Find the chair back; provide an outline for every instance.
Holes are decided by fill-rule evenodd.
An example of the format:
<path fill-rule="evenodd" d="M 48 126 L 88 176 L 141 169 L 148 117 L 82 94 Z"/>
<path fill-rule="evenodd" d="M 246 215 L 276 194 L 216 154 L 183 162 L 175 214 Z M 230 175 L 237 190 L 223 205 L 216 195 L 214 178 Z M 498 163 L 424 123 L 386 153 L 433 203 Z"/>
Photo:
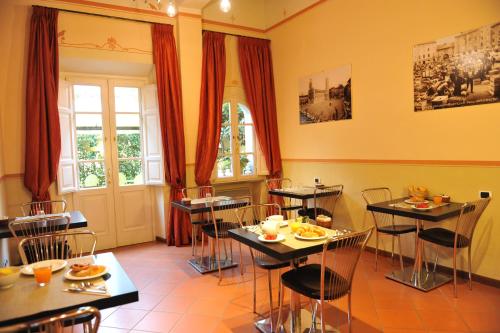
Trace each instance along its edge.
<path fill-rule="evenodd" d="M 484 211 L 490 202 L 492 198 L 485 198 L 474 201 L 468 202 L 463 205 L 458 219 L 456 224 L 455 239 L 455 246 L 460 247 L 470 245 L 476 225 Z M 469 244 L 461 244 L 464 242 L 469 242 Z M 458 236 L 460 235 L 464 236 L 465 238 Z"/>
<path fill-rule="evenodd" d="M 343 185 L 339 184 L 338 185 L 328 186 L 324 186 L 320 188 L 315 188 L 314 193 L 314 216 L 316 217 L 321 214 L 326 215 L 333 218 L 334 212 L 337 202 L 343 191 Z"/>
<path fill-rule="evenodd" d="M 182 194 L 183 198 L 186 198 L 197 199 L 206 197 L 206 194 L 211 194 L 212 197 L 216 196 L 215 195 L 215 190 L 213 186 L 209 185 L 207 186 L 201 186 L 187 187 L 182 189 Z"/>
<path fill-rule="evenodd" d="M 27 332 L 46 332 L 50 333 L 59 332 L 78 332 L 97 333 L 100 324 L 101 318 L 100 312 L 97 308 L 88 306 L 89 307 L 83 307 L 60 314 L 52 316 L 4 327 L 0 327 L 0 333 Z M 67 328 L 71 326 L 71 329 Z"/>
<path fill-rule="evenodd" d="M 241 207 L 236 209 L 236 213 L 240 227 L 260 224 L 260 222 L 265 220 L 267 216 L 274 215 L 281 215 L 281 209 L 279 205 L 275 203 L 266 203 L 262 204 L 256 204 L 248 206 Z"/>
<path fill-rule="evenodd" d="M 225 202 L 223 201 L 218 203 L 222 205 L 222 207 L 218 206 L 216 210 L 214 207 L 214 202 L 207 202 L 210 206 L 210 214 L 216 237 L 227 238 L 228 236 L 228 230 L 236 228 L 240 226 L 236 212 L 236 208 L 237 209 L 242 206 L 251 205 L 253 199 L 249 196 L 243 196 L 241 197 L 234 197 L 229 201 Z"/>
<path fill-rule="evenodd" d="M 321 301 L 328 299 L 335 299 L 350 292 L 354 273 L 361 254 L 373 230 L 373 226 L 363 231 L 351 233 L 340 237 L 332 237 L 327 240 L 323 247 L 321 269 Z"/>
<path fill-rule="evenodd" d="M 13 220 L 9 222 L 9 228 L 13 237 L 19 242 L 22 238 L 31 237 L 67 231 L 71 220 L 69 216 L 49 216 L 41 217 L 27 217 Z"/>
<path fill-rule="evenodd" d="M 389 188 L 385 187 L 379 187 L 377 188 L 369 188 L 362 191 L 361 194 L 367 205 L 369 204 L 373 204 L 392 200 L 392 194 Z M 379 229 L 388 226 L 394 226 L 394 216 L 390 214 L 382 213 L 371 211 L 376 228 Z"/>
<path fill-rule="evenodd" d="M 292 188 L 293 186 L 292 180 L 289 178 L 272 178 L 266 180 L 266 184 L 268 191 L 277 189 L 288 188 Z M 301 204 L 299 200 L 288 197 L 274 196 L 270 196 L 273 197 L 278 197 L 277 201 L 274 201 L 282 205 L 283 208 L 287 207 L 292 206 L 300 205 Z"/>
<path fill-rule="evenodd" d="M 40 261 L 52 259 L 69 259 L 89 255 L 93 255 L 95 250 L 97 238 L 95 232 L 88 230 L 73 231 L 29 237 L 22 239 L 18 245 L 18 250 L 22 261 L 24 265 Z"/>
<path fill-rule="evenodd" d="M 50 201 L 46 201 L 32 202 L 25 203 L 21 205 L 21 209 L 23 216 L 28 216 L 48 214 L 57 214 L 66 212 L 66 208 L 67 204 L 65 200 L 54 200 Z"/>

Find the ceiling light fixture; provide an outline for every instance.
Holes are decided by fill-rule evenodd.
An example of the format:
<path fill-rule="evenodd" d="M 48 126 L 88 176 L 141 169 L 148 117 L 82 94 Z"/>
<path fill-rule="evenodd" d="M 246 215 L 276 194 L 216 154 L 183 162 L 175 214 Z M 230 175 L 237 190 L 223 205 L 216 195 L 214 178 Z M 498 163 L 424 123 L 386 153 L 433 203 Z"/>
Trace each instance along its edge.
<path fill-rule="evenodd" d="M 177 11 L 174 1 L 170 0 L 172 1 L 169 1 L 166 10 L 167 16 L 172 17 L 174 17 L 176 15 Z"/>
<path fill-rule="evenodd" d="M 221 11 L 225 13 L 229 12 L 231 8 L 231 4 L 230 0 L 221 0 L 219 6 Z"/>

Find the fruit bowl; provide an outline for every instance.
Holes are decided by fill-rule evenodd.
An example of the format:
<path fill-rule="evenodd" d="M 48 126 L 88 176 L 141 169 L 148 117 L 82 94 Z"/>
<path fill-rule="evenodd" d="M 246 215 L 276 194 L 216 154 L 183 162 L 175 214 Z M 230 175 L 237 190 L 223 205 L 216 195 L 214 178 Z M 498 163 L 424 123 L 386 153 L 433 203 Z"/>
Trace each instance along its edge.
<path fill-rule="evenodd" d="M 12 287 L 14 283 L 18 280 L 20 273 L 20 268 L 18 267 L 9 266 L 7 267 L 0 268 L 0 289 L 6 289 Z"/>

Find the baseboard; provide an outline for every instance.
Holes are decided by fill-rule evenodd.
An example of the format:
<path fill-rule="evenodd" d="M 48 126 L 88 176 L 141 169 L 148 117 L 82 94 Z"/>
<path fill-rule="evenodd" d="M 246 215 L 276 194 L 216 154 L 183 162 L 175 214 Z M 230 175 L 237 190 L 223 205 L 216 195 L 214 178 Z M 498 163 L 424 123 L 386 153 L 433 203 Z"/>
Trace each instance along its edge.
<path fill-rule="evenodd" d="M 472 273 L 472 280 L 486 285 L 495 287 L 496 288 L 500 288 L 500 280 L 495 279 L 487 277 Z M 449 267 L 437 264 L 436 270 L 441 273 L 451 275 L 453 274 L 453 269 Z M 457 276 L 463 279 L 468 280 L 468 271 L 457 270 Z M 384 250 L 379 249 L 378 254 L 385 257 L 391 257 L 391 252 Z M 403 254 L 403 262 L 408 264 L 412 264 L 415 260 L 411 257 L 405 256 Z M 375 248 L 367 246 L 365 249 L 369 252 L 375 253 Z M 395 261 L 399 261 L 399 255 L 395 253 Z"/>
<path fill-rule="evenodd" d="M 166 243 L 166 238 L 160 237 L 161 236 L 156 236 L 156 241 L 159 242 Z"/>

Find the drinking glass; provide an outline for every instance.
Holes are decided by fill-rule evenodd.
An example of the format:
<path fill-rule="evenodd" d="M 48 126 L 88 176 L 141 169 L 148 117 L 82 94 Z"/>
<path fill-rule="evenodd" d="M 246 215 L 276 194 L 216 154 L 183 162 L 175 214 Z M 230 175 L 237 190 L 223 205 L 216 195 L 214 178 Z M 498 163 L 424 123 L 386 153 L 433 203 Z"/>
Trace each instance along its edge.
<path fill-rule="evenodd" d="M 40 287 L 46 286 L 50 281 L 51 280 L 52 270 L 50 265 L 33 265 L 33 270 L 36 282 L 37 282 Z"/>

